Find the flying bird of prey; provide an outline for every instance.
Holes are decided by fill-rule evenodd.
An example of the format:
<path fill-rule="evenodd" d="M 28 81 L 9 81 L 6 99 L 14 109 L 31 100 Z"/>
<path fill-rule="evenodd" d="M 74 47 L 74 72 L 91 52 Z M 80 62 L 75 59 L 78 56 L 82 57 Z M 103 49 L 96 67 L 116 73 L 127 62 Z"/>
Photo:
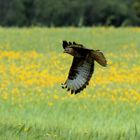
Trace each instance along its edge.
<path fill-rule="evenodd" d="M 67 88 L 68 92 L 70 90 L 72 95 L 74 93 L 76 94 L 83 90 L 88 85 L 94 71 L 94 61 L 95 61 L 101 65 L 104 66 L 108 65 L 107 64 L 107 62 L 103 54 L 100 50 L 94 50 L 86 48 L 81 44 L 78 44 L 74 42 L 73 43 L 65 41 L 63 41 L 64 54 L 65 53 L 67 53 L 73 56 L 74 57 L 73 60 L 68 76 L 68 77 L 65 83 L 63 85 L 62 83 L 62 88 Z"/>

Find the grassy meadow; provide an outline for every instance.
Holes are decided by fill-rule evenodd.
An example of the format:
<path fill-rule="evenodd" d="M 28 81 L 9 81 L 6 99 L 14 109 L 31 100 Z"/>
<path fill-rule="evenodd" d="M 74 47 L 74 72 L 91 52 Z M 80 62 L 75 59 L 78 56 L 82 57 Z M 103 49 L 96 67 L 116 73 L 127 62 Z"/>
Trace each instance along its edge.
<path fill-rule="evenodd" d="M 140 140 L 140 28 L 129 28 L 97 27 L 95 28 L 21 28 L 0 28 L 0 140 Z M 84 44 L 86 47 L 94 49 L 100 49 L 105 55 L 108 61 L 108 66 L 105 68 L 95 63 L 95 71 L 88 87 L 82 92 L 76 95 L 72 95 L 61 88 L 61 84 L 66 80 L 72 59 L 71 56 L 63 53 L 62 40 L 73 41 Z"/>

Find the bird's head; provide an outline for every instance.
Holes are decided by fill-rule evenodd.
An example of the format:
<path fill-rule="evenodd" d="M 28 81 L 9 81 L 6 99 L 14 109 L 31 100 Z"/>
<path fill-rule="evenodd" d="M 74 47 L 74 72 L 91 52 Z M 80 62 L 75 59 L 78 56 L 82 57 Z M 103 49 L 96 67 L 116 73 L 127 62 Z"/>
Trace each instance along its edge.
<path fill-rule="evenodd" d="M 74 49 L 70 47 L 66 47 L 64 50 L 64 53 L 67 53 L 73 56 L 74 56 Z"/>
<path fill-rule="evenodd" d="M 75 47 L 73 46 L 77 44 L 75 42 L 71 43 L 72 42 L 63 41 L 63 44 L 62 45 L 64 49 L 64 53 L 67 53 L 73 56 L 75 55 L 75 51 L 73 47 Z"/>

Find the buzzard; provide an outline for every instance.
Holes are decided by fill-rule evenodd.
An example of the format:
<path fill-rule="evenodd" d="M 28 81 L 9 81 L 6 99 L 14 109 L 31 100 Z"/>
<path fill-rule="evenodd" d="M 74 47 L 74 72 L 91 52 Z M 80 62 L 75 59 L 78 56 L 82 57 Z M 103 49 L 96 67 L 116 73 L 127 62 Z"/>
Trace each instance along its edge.
<path fill-rule="evenodd" d="M 94 71 L 94 61 L 95 61 L 101 65 L 105 67 L 107 64 L 107 62 L 103 54 L 100 50 L 94 50 L 86 48 L 81 44 L 78 44 L 74 42 L 73 43 L 65 41 L 63 41 L 63 45 L 62 45 L 64 49 L 64 53 L 67 53 L 73 56 L 74 57 L 73 60 L 68 76 L 68 77 L 65 83 L 63 85 L 62 83 L 62 88 L 67 88 L 68 92 L 70 89 L 72 95 L 74 93 L 76 94 L 83 90 L 88 85 Z"/>

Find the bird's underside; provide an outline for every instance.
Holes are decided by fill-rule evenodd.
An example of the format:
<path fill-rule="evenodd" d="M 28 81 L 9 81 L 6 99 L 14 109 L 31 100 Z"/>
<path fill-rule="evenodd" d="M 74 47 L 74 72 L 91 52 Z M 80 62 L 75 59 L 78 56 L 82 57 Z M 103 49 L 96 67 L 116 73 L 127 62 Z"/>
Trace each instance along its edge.
<path fill-rule="evenodd" d="M 93 50 L 85 48 L 80 44 L 76 44 L 74 41 L 73 43 L 69 42 L 63 41 L 63 45 L 64 51 L 65 52 L 72 55 L 73 57 L 73 61 L 69 72 L 68 77 L 65 83 L 63 85 L 62 83 L 62 88 L 66 88 L 69 92 L 70 90 L 72 95 L 74 93 L 76 94 L 83 90 L 88 85 L 94 71 L 94 60 L 96 61 L 103 66 L 107 65 L 106 64 L 106 60 L 103 54 L 104 53 L 102 53 L 98 51 L 97 52 Z"/>

